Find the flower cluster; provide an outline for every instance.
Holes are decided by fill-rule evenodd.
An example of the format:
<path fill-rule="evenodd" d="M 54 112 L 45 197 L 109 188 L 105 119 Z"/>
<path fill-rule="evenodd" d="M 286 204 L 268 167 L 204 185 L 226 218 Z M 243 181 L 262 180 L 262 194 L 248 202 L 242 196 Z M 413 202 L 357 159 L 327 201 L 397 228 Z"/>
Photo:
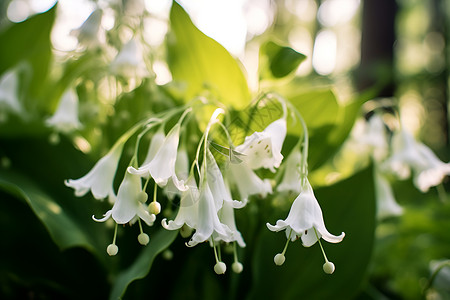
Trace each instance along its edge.
<path fill-rule="evenodd" d="M 138 124 L 122 136 L 111 149 L 84 177 L 74 180 L 67 180 L 66 185 L 74 189 L 76 196 L 82 196 L 91 191 L 96 200 L 108 198 L 113 207 L 100 218 L 93 216 L 94 221 L 103 222 L 112 218 L 116 224 L 113 241 L 107 248 L 108 255 L 116 255 L 119 249 L 116 243 L 117 231 L 117 224 L 139 224 L 140 232 L 137 240 L 143 245 L 149 243 L 150 237 L 143 231 L 141 220 L 149 226 L 153 226 L 157 216 L 161 211 L 161 205 L 157 200 L 157 189 L 162 189 L 167 198 L 179 207 L 175 216 L 167 215 L 161 221 L 161 226 L 167 230 L 179 230 L 183 237 L 190 237 L 186 244 L 190 248 L 207 241 L 213 249 L 215 261 L 214 271 L 218 274 L 224 274 L 227 268 L 221 257 L 221 245 L 231 244 L 234 252 L 233 272 L 240 273 L 244 266 L 238 261 L 237 246 L 245 248 L 246 244 L 236 224 L 235 209 L 243 209 L 254 195 L 263 198 L 272 193 L 272 180 L 260 177 L 258 169 L 266 169 L 275 173 L 283 161 L 282 150 L 287 131 L 287 101 L 276 98 L 282 104 L 284 113 L 280 118 L 272 122 L 263 130 L 247 136 L 241 144 L 235 146 L 226 127 L 221 120 L 221 115 L 227 113 L 221 108 L 216 109 L 212 115 L 199 140 L 189 168 L 189 155 L 182 134 L 187 132 L 188 115 L 196 110 L 195 105 L 168 111 L 159 116 Z M 277 190 L 291 190 L 300 194 L 293 202 L 287 220 L 279 220 L 274 226 L 267 224 L 268 228 L 273 231 L 285 230 L 288 241 L 294 241 L 300 237 L 305 248 L 311 246 L 322 238 L 328 242 L 337 243 L 343 239 L 344 233 L 338 236 L 331 235 L 325 227 L 321 209 L 308 180 L 306 163 L 308 138 L 306 125 L 298 112 L 296 112 L 303 125 L 304 140 L 298 143 L 288 158 L 288 167 Z M 124 146 L 129 138 L 138 133 L 134 153 L 116 193 L 113 185 Z M 228 150 L 226 162 L 219 162 L 212 152 L 210 134 L 213 129 L 217 129 L 227 137 L 229 145 L 223 148 Z M 139 150 L 142 138 L 150 135 L 150 143 L 143 161 L 139 162 Z M 334 265 L 325 258 L 324 272 L 331 274 L 334 270 Z M 147 187 L 151 181 L 154 185 L 152 201 L 148 201 Z M 275 257 L 275 264 L 282 265 L 286 249 Z M 176 124 L 166 133 L 165 126 L 180 113 Z"/>
<path fill-rule="evenodd" d="M 360 135 L 353 138 L 361 145 L 366 148 L 366 152 L 370 154 L 374 165 L 374 182 L 377 201 L 377 217 L 381 219 L 391 216 L 397 216 L 402 214 L 403 208 L 396 202 L 393 190 L 389 180 L 390 177 L 395 177 L 401 180 L 409 178 L 413 173 L 413 182 L 417 189 L 425 193 L 432 187 L 439 186 L 446 176 L 450 174 L 450 163 L 444 163 L 437 157 L 429 147 L 415 139 L 411 133 L 402 125 L 400 117 L 396 120 L 399 126 L 388 126 L 384 120 L 382 113 L 375 112 L 364 124 Z"/>

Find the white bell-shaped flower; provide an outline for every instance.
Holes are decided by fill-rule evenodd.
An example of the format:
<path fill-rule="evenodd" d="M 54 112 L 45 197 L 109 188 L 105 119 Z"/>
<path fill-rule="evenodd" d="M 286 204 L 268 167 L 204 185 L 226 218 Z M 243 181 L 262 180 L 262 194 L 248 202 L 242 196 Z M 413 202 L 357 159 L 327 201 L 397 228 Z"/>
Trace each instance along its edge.
<path fill-rule="evenodd" d="M 386 177 L 382 174 L 378 167 L 375 166 L 374 171 L 374 178 L 375 192 L 377 207 L 377 219 L 383 219 L 392 216 L 398 216 L 403 213 L 403 209 L 396 201 L 390 184 Z"/>
<path fill-rule="evenodd" d="M 230 183 L 234 184 L 237 188 L 239 192 L 241 201 L 246 202 L 251 195 L 259 195 L 262 197 L 266 197 L 267 195 L 272 193 L 272 187 L 269 179 L 262 179 L 244 162 L 237 164 L 229 163 L 227 177 Z"/>
<path fill-rule="evenodd" d="M 393 143 L 393 155 L 383 163 L 383 169 L 392 171 L 402 178 L 408 177 L 410 173 L 410 169 L 412 169 L 414 173 L 414 183 L 417 188 L 423 192 L 427 192 L 429 188 L 437 185 L 441 183 L 445 176 L 450 175 L 450 164 L 442 162 L 433 152 L 429 147 L 415 140 L 411 134 L 405 130 L 401 130 L 394 135 L 392 143 Z"/>
<path fill-rule="evenodd" d="M 79 197 L 84 196 L 87 192 L 91 191 L 95 199 L 103 199 L 114 194 L 113 183 L 118 164 L 124 144 L 121 143 L 116 145 L 103 157 L 102 157 L 86 175 L 76 180 L 70 179 L 65 181 L 65 184 L 75 190 L 75 195 Z"/>
<path fill-rule="evenodd" d="M 99 40 L 99 35 L 102 18 L 103 13 L 101 9 L 95 9 L 90 15 L 82 25 L 78 28 L 71 31 L 71 35 L 77 37 L 79 43 L 84 46 L 89 47 L 96 46 L 100 44 Z"/>
<path fill-rule="evenodd" d="M 231 242 L 236 241 L 241 248 L 245 247 L 246 245 L 243 238 L 241 233 L 238 230 L 236 225 L 235 218 L 234 209 L 241 208 L 234 205 L 235 201 L 224 201 L 222 207 L 218 213 L 220 222 L 228 227 L 231 231 L 231 239 L 227 236 L 228 240 L 223 240 L 222 238 L 219 234 L 215 233 L 213 236 L 215 242 L 218 241 Z"/>
<path fill-rule="evenodd" d="M 162 126 L 160 129 L 152 136 L 148 150 L 144 161 L 141 165 L 145 165 L 151 162 L 163 144 L 166 137 Z"/>
<path fill-rule="evenodd" d="M 188 243 L 186 245 L 192 247 L 200 243 L 210 240 L 213 235 L 218 237 L 221 241 L 230 242 L 233 240 L 233 234 L 229 227 L 220 222 L 218 215 L 213 195 L 207 181 L 204 179 L 200 186 L 200 191 L 198 203 L 198 216 L 197 223 L 195 227 L 195 232 Z"/>
<path fill-rule="evenodd" d="M 364 133 L 358 137 L 358 142 L 364 144 L 368 146 L 375 161 L 379 162 L 387 156 L 389 150 L 388 141 L 385 124 L 381 116 L 377 114 L 375 114 L 367 121 L 364 129 Z"/>
<path fill-rule="evenodd" d="M 71 89 L 70 89 L 64 93 L 55 112 L 52 117 L 48 118 L 46 121 L 46 125 L 53 128 L 58 131 L 66 134 L 83 127 L 78 118 L 78 98 L 75 92 Z"/>
<path fill-rule="evenodd" d="M 22 106 L 18 98 L 18 76 L 16 70 L 8 70 L 1 76 L 0 81 L 0 111 L 13 112 L 18 115 L 22 115 L 24 111 Z"/>
<path fill-rule="evenodd" d="M 282 192 L 293 192 L 297 193 L 297 194 L 301 192 L 301 184 L 300 175 L 301 177 L 300 171 L 301 153 L 299 148 L 295 147 L 291 152 L 287 158 L 285 164 L 285 170 L 282 179 L 280 183 L 277 187 L 277 191 Z"/>
<path fill-rule="evenodd" d="M 131 166 L 128 168 L 128 172 L 143 177 L 151 176 L 159 186 L 164 187 L 167 183 L 170 178 L 176 187 L 181 191 L 183 191 L 187 189 L 183 181 L 178 179 L 175 171 L 175 167 L 177 156 L 177 152 L 179 141 L 180 125 L 178 122 L 170 131 L 159 148 L 150 160 L 137 169 Z M 153 151 L 151 146 L 149 150 Z"/>
<path fill-rule="evenodd" d="M 182 193 L 178 212 L 176 218 L 167 222 L 167 220 L 165 217 L 161 222 L 163 227 L 168 230 L 177 230 L 181 228 L 185 224 L 191 228 L 196 228 L 198 221 L 198 204 L 200 195 L 194 176 L 190 176 L 187 181 L 188 189 Z"/>
<path fill-rule="evenodd" d="M 147 75 L 147 71 L 144 63 L 142 51 L 139 45 L 134 38 L 130 40 L 130 41 L 126 43 L 111 63 L 110 68 L 113 74 L 118 75 L 128 78 L 136 76 L 142 77 Z"/>
<path fill-rule="evenodd" d="M 343 232 L 338 237 L 329 233 L 325 226 L 321 209 L 314 194 L 311 186 L 307 179 L 305 185 L 300 194 L 294 201 L 289 212 L 288 217 L 284 220 L 277 220 L 276 225 L 266 224 L 269 230 L 278 232 L 285 229 L 287 238 L 294 242 L 299 237 L 301 238 L 303 246 L 308 247 L 313 245 L 321 238 L 329 242 L 334 243 L 341 242 L 345 235 Z"/>
<path fill-rule="evenodd" d="M 232 198 L 228 187 L 225 183 L 224 179 L 219 167 L 216 162 L 214 157 L 210 151 L 211 150 L 207 150 L 207 180 L 215 201 L 217 212 L 221 209 L 224 202 L 231 202 L 233 207 L 238 208 L 244 207 L 246 204 L 246 199 L 243 201 L 232 200 Z"/>
<path fill-rule="evenodd" d="M 232 200 L 231 193 L 228 186 L 225 182 L 221 172 L 211 152 L 207 149 L 207 179 L 213 196 L 220 221 L 230 229 L 232 233 L 231 241 L 236 241 L 241 247 L 245 247 L 245 243 L 240 232 L 237 229 L 234 216 L 234 209 L 241 208 L 246 205 L 246 201 L 242 201 Z M 216 233 L 213 235 L 214 241 L 221 241 L 222 237 Z"/>
<path fill-rule="evenodd" d="M 243 144 L 236 147 L 235 151 L 245 155 L 243 159 L 251 169 L 258 169 L 262 167 L 269 169 L 273 172 L 275 172 L 275 168 L 279 167 L 283 158 L 281 151 L 286 135 L 287 127 L 286 120 L 282 118 L 271 123 L 261 132 L 255 132 L 251 135 L 246 137 Z"/>
<path fill-rule="evenodd" d="M 103 222 L 112 217 L 117 224 L 125 224 L 130 222 L 134 222 L 136 218 L 142 219 L 147 225 L 152 226 L 156 218 L 155 214 L 150 214 L 144 204 L 140 201 L 142 192 L 144 193 L 142 189 L 141 177 L 126 172 L 125 176 L 119 187 L 117 197 L 112 209 L 106 212 L 103 218 L 97 219 L 93 216 L 94 221 Z"/>
<path fill-rule="evenodd" d="M 182 182 L 187 182 L 189 174 L 189 159 L 187 151 L 183 145 L 178 149 L 177 156 L 175 167 L 175 172 L 178 179 L 184 181 Z M 182 192 L 176 187 L 172 180 L 169 180 L 163 191 L 167 197 L 171 200 L 176 196 L 181 196 Z"/>

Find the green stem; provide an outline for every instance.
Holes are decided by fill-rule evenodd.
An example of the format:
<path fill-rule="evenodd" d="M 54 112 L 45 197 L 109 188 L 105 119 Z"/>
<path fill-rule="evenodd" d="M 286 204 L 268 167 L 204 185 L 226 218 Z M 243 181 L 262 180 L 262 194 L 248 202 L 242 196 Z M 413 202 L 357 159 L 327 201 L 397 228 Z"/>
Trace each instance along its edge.
<path fill-rule="evenodd" d="M 140 233 L 143 233 L 143 230 L 140 218 L 138 218 L 138 226 L 139 224 Z"/>
<path fill-rule="evenodd" d="M 234 257 L 234 261 L 237 262 L 238 262 L 237 251 L 236 242 L 233 242 L 233 247 Z"/>
<path fill-rule="evenodd" d="M 284 248 L 281 254 L 284 256 L 287 250 L 289 243 L 291 239 L 292 233 L 292 228 L 289 235 L 289 236 L 287 240 Z"/>
<path fill-rule="evenodd" d="M 217 264 L 219 261 L 219 260 L 216 248 L 215 242 L 213 237 L 211 237 L 211 238 L 213 245 L 214 254 L 216 262 Z"/>
<path fill-rule="evenodd" d="M 314 231 L 320 247 L 326 263 L 329 262 L 326 255 L 322 245 L 319 237 L 315 228 L 316 227 L 313 227 Z"/>
<path fill-rule="evenodd" d="M 441 270 L 445 267 L 450 267 L 450 260 L 446 260 L 446 261 L 440 263 L 440 265 L 435 269 L 430 278 L 424 290 L 425 292 L 429 289 L 430 289 L 436 277 Z"/>
<path fill-rule="evenodd" d="M 436 186 L 436 187 L 438 194 L 438 196 L 441 202 L 443 203 L 447 203 L 447 195 L 443 184 L 442 183 Z"/>
<path fill-rule="evenodd" d="M 153 202 L 157 202 L 157 188 L 158 186 L 156 182 L 154 184 Z"/>
<path fill-rule="evenodd" d="M 118 225 L 116 222 L 115 227 L 115 229 L 113 239 L 112 245 L 113 243 L 115 246 L 116 243 L 117 231 Z"/>

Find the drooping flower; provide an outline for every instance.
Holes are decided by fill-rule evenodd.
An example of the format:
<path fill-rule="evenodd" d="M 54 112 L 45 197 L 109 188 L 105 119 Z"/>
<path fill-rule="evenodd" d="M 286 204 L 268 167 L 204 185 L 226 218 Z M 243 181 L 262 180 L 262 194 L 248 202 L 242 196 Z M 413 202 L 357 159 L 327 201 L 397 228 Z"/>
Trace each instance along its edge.
<path fill-rule="evenodd" d="M 102 18 L 103 13 L 101 9 L 95 9 L 90 15 L 82 25 L 78 28 L 71 31 L 71 35 L 77 37 L 79 43 L 87 47 L 90 47 L 99 45 L 99 35 Z"/>
<path fill-rule="evenodd" d="M 150 214 L 141 200 L 143 191 L 140 177 L 126 172 L 125 176 L 118 190 L 117 198 L 111 210 L 107 211 L 102 219 L 97 219 L 93 216 L 94 221 L 103 222 L 112 217 L 117 224 L 125 224 L 130 222 L 133 223 L 138 218 L 142 219 L 147 225 L 152 226 L 156 218 L 155 214 Z"/>
<path fill-rule="evenodd" d="M 187 190 L 187 188 L 182 180 L 179 180 L 175 171 L 175 167 L 177 156 L 177 152 L 179 141 L 180 125 L 178 122 L 170 131 L 157 151 L 151 159 L 137 169 L 131 166 L 128 168 L 128 172 L 143 177 L 151 176 L 159 186 L 164 187 L 167 183 L 170 178 L 176 187 L 181 191 Z"/>
<path fill-rule="evenodd" d="M 161 222 L 163 227 L 168 230 L 177 230 L 181 228 L 185 225 L 189 226 L 192 229 L 196 227 L 198 222 L 198 209 L 199 195 L 200 195 L 194 176 L 190 176 L 187 181 L 188 189 L 182 192 L 179 208 L 176 218 L 167 222 L 167 220 L 165 217 Z"/>
<path fill-rule="evenodd" d="M 284 140 L 286 136 L 287 126 L 285 117 L 271 123 L 261 132 L 255 132 L 251 135 L 246 137 L 243 144 L 236 147 L 235 151 L 245 155 L 243 159 L 251 169 L 258 169 L 262 167 L 269 169 L 273 172 L 275 172 L 275 168 L 279 167 L 283 158 L 281 151 Z"/>
<path fill-rule="evenodd" d="M 246 199 L 242 201 L 233 200 L 224 179 L 221 171 L 215 160 L 215 159 L 210 150 L 207 150 L 207 180 L 215 201 L 217 212 L 221 209 L 224 202 L 229 202 L 238 209 L 246 205 Z"/>
<path fill-rule="evenodd" d="M 376 165 L 374 168 L 374 176 L 375 192 L 377 207 L 377 219 L 383 219 L 387 217 L 400 215 L 404 212 L 402 208 L 396 201 L 391 186 L 389 182 L 379 169 Z"/>
<path fill-rule="evenodd" d="M 195 232 L 187 244 L 188 246 L 192 247 L 198 244 L 209 240 L 213 235 L 218 237 L 223 241 L 228 242 L 232 241 L 233 234 L 228 226 L 221 223 L 219 219 L 213 195 L 207 181 L 205 179 L 200 185 L 200 192 L 198 202 L 198 216 L 197 223 L 195 227 Z"/>
<path fill-rule="evenodd" d="M 152 138 L 148 149 L 147 154 L 142 165 L 145 165 L 151 162 L 163 144 L 166 137 L 162 126 L 160 129 L 154 134 Z"/>
<path fill-rule="evenodd" d="M 387 156 L 389 149 L 388 142 L 388 138 L 386 132 L 385 124 L 380 115 L 374 114 L 366 123 L 363 134 L 358 137 L 358 142 L 367 146 L 368 146 L 372 156 L 376 162 L 380 162 L 382 160 Z"/>
<path fill-rule="evenodd" d="M 285 170 L 282 179 L 280 183 L 277 187 L 277 191 L 282 192 L 294 192 L 299 193 L 301 192 L 300 173 L 300 169 L 301 153 L 299 148 L 295 147 L 291 152 L 287 158 L 285 164 Z"/>
<path fill-rule="evenodd" d="M 232 233 L 231 241 L 236 241 L 241 247 L 245 247 L 245 243 L 240 232 L 237 229 L 234 216 L 234 209 L 242 208 L 246 205 L 246 201 L 242 201 L 233 200 L 228 186 L 225 182 L 221 172 L 211 152 L 207 149 L 207 179 L 213 196 L 220 221 L 230 229 Z M 223 240 L 219 234 L 213 234 L 214 241 L 218 241 Z"/>
<path fill-rule="evenodd" d="M 303 246 L 308 247 L 313 245 L 321 238 L 331 243 L 336 243 L 341 242 L 345 235 L 343 232 L 338 237 L 329 233 L 325 226 L 321 209 L 314 194 L 311 186 L 307 179 L 305 185 L 305 186 L 299 196 L 294 200 L 287 218 L 284 220 L 277 220 L 276 225 L 266 224 L 269 230 L 277 232 L 282 230 L 286 230 L 286 236 L 293 241 L 300 237 L 302 241 Z"/>
<path fill-rule="evenodd" d="M 13 112 L 18 115 L 23 114 L 23 108 L 18 98 L 18 76 L 16 70 L 10 70 L 5 72 L 0 79 L 0 111 Z"/>
<path fill-rule="evenodd" d="M 241 248 L 245 247 L 246 245 L 242 236 L 242 235 L 237 228 L 236 224 L 235 219 L 234 209 L 242 207 L 233 206 L 234 202 L 230 201 L 224 201 L 223 205 L 221 209 L 218 214 L 220 222 L 228 227 L 231 231 L 231 239 L 223 240 L 225 242 L 231 242 L 236 241 Z M 222 237 L 218 234 L 214 234 L 213 237 L 215 241 L 221 241 Z"/>
<path fill-rule="evenodd" d="M 177 155 L 175 166 L 175 172 L 178 179 L 184 182 L 188 181 L 189 171 L 189 159 L 187 151 L 182 145 L 178 150 Z M 172 180 L 169 180 L 167 184 L 164 189 L 164 192 L 171 201 L 176 195 L 181 196 L 181 192 L 174 184 Z"/>
<path fill-rule="evenodd" d="M 76 94 L 73 90 L 70 89 L 64 93 L 56 110 L 52 117 L 48 118 L 46 121 L 46 125 L 54 128 L 58 131 L 64 133 L 69 133 L 82 127 L 82 125 L 78 118 L 78 98 Z"/>
<path fill-rule="evenodd" d="M 111 63 L 110 68 L 113 74 L 118 75 L 128 78 L 136 76 L 145 76 L 148 72 L 146 68 L 144 63 L 142 51 L 139 46 L 135 39 L 131 39 L 130 41 L 126 43 Z"/>
<path fill-rule="evenodd" d="M 119 143 L 112 147 L 110 151 L 96 163 L 92 169 L 84 176 L 76 180 L 70 179 L 65 181 L 66 186 L 73 188 L 75 191 L 75 195 L 79 197 L 84 196 L 87 192 L 91 191 L 95 199 L 103 199 L 114 194 L 113 183 L 119 160 L 123 149 L 124 143 Z"/>
<path fill-rule="evenodd" d="M 393 172 L 401 178 L 408 178 L 411 168 L 414 173 L 414 183 L 417 188 L 423 192 L 427 192 L 429 188 L 437 185 L 441 183 L 445 176 L 450 175 L 450 163 L 444 163 L 434 154 L 432 150 L 422 143 L 415 140 L 411 134 L 405 130 L 401 130 L 394 134 L 392 143 L 393 145 L 393 155 L 386 160 L 383 164 L 383 168 Z"/>

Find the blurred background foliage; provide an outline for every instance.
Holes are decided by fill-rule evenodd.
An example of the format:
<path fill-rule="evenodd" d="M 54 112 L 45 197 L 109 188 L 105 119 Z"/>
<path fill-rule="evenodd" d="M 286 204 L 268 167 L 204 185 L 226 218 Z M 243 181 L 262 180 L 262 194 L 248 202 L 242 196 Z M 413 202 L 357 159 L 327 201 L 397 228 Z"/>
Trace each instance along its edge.
<path fill-rule="evenodd" d="M 376 221 L 372 170 L 367 160 L 344 156 L 340 151 L 354 124 L 368 109 L 367 100 L 388 101 L 399 107 L 406 126 L 444 161 L 450 160 L 448 121 L 448 109 L 450 2 L 443 0 L 315 0 L 179 1 L 184 9 L 170 1 L 143 1 L 145 8 L 141 17 L 125 10 L 128 1 L 81 1 L 7 0 L 0 3 L 0 77 L 13 67 L 19 75 L 18 97 L 24 109 L 19 113 L 7 113 L 0 105 L 0 220 L 3 230 L 0 272 L 0 295 L 2 299 L 146 298 L 151 296 L 166 299 L 254 299 L 264 297 L 287 299 L 450 299 L 448 267 L 443 267 L 431 284 L 432 272 L 439 262 L 450 259 L 450 204 L 441 202 L 435 189 L 423 194 L 416 190 L 410 180 L 397 182 L 393 185 L 397 201 L 405 209 L 402 216 Z M 286 216 L 293 195 L 274 195 L 265 200 L 255 199 L 235 217 L 248 246 L 240 251 L 244 268 L 243 274 L 214 275 L 211 263 L 203 258 L 212 253 L 206 244 L 187 249 L 180 236 L 157 225 L 147 229 L 152 241 L 144 248 L 136 244 L 137 225 L 120 231 L 120 254 L 116 257 L 107 256 L 105 249 L 112 236 L 112 226 L 92 222 L 91 215 L 99 216 L 110 207 L 108 203 L 96 201 L 89 195 L 76 199 L 63 180 L 83 176 L 125 131 L 144 118 L 188 102 L 199 95 L 232 107 L 230 127 L 236 140 L 243 139 L 248 130 L 261 130 L 279 115 L 261 111 L 262 119 L 254 116 L 250 104 L 260 92 L 276 91 L 291 101 L 304 116 L 311 134 L 309 164 L 311 179 L 328 227 L 333 234 L 344 230 L 347 235 L 341 244 L 324 246 L 338 268 L 331 277 L 322 273 L 320 247 L 304 248 L 298 243 L 290 245 L 284 267 L 274 267 L 273 256 L 284 245 L 285 235 L 270 233 L 264 225 Z M 110 74 L 109 63 L 133 34 L 139 37 L 143 47 L 146 76 L 126 76 Z M 70 87 L 74 88 L 79 99 L 79 118 L 84 127 L 68 134 L 46 126 L 45 120 L 54 112 L 62 95 Z M 81 47 L 70 31 L 81 25 L 97 6 L 104 10 L 100 40 L 104 47 Z M 286 157 L 302 132 L 290 127 L 283 151 Z M 118 172 L 125 170 L 134 139 L 127 144 Z M 169 215 L 175 208 L 160 194 L 160 200 Z M 196 116 L 200 129 L 207 118 L 199 112 Z M 198 139 L 198 128 L 192 128 L 192 139 Z"/>

